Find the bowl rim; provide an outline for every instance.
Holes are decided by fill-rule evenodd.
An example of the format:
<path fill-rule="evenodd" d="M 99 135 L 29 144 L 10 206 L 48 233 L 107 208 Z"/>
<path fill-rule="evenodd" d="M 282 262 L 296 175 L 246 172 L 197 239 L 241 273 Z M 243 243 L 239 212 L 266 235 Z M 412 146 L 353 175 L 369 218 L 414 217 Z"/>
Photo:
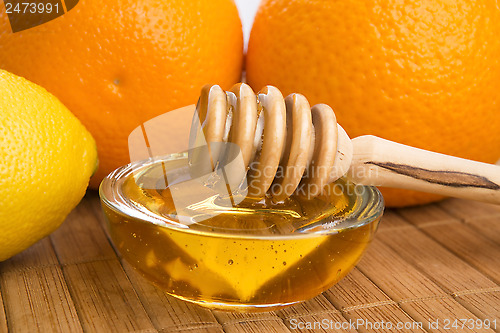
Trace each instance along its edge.
<path fill-rule="evenodd" d="M 385 208 L 383 196 L 376 186 L 356 185 L 361 187 L 368 192 L 371 200 L 366 200 L 365 205 L 361 207 L 363 211 L 369 211 L 361 218 L 354 214 L 337 220 L 339 224 L 346 225 L 341 228 L 335 228 L 325 229 L 322 231 L 284 234 L 258 235 L 223 232 L 218 231 L 198 230 L 192 229 L 185 225 L 174 221 L 169 221 L 167 217 L 157 217 L 149 216 L 142 212 L 142 216 L 131 216 L 135 219 L 140 220 L 146 223 L 151 223 L 167 229 L 208 237 L 248 239 L 266 239 L 279 240 L 315 237 L 338 233 L 346 230 L 355 229 L 380 220 Z M 169 161 L 187 158 L 187 152 L 159 156 L 145 160 L 135 161 L 117 168 L 104 178 L 99 187 L 99 195 L 102 208 L 105 206 L 118 214 L 132 215 L 124 213 L 119 207 L 119 204 L 112 201 L 107 195 L 111 194 L 114 196 L 118 196 L 116 183 L 119 178 L 114 177 L 117 175 L 122 175 L 125 171 L 132 172 L 135 166 L 139 165 L 145 167 L 159 161 Z M 326 221 L 327 217 L 314 223 L 319 225 L 323 223 L 334 222 L 332 221 Z M 357 212 L 362 210 L 358 208 Z"/>

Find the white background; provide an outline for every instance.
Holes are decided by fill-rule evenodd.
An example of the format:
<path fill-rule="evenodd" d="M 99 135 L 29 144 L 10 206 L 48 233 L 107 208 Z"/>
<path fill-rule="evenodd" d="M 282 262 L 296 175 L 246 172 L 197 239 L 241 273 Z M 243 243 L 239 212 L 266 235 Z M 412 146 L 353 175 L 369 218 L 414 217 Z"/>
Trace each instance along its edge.
<path fill-rule="evenodd" d="M 234 0 L 238 8 L 243 27 L 243 31 L 245 40 L 245 50 L 248 40 L 250 34 L 251 28 L 255 14 L 259 6 L 260 0 Z"/>

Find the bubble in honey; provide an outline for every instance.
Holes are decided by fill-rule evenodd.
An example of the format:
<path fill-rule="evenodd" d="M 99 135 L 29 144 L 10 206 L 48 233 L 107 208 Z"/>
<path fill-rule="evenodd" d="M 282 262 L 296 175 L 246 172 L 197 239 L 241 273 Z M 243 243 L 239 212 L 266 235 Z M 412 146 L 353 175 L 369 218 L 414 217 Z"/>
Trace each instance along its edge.
<path fill-rule="evenodd" d="M 228 259 L 228 264 L 231 265 L 235 262 L 231 259 L 229 261 Z"/>

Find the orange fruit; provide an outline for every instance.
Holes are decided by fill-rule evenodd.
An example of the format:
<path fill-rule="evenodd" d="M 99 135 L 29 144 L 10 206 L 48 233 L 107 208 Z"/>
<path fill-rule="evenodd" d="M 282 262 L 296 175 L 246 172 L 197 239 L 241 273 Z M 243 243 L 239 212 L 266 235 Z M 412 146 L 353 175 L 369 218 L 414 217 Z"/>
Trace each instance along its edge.
<path fill-rule="evenodd" d="M 500 158 L 500 47 L 500 7 L 496 0 L 458 1 L 441 0 L 427 1 L 407 0 L 338 1 L 320 0 L 264 0 L 257 13 L 250 37 L 246 63 L 247 81 L 256 90 L 268 84 L 277 86 L 285 95 L 294 92 L 302 93 L 313 103 L 326 103 L 334 107 L 338 120 L 352 138 L 367 133 L 413 146 L 470 159 L 493 163 Z M 398 190 L 383 190 L 388 206 L 401 206 L 426 203 L 439 199 L 436 195 Z"/>
<path fill-rule="evenodd" d="M 243 57 L 243 39 L 240 19 L 233 0 L 188 1 L 182 0 L 113 0 L 109 1 L 81 0 L 76 7 L 57 19 L 22 32 L 12 33 L 4 6 L 0 6 L 0 67 L 23 77 L 42 86 L 61 100 L 81 121 L 92 134 L 97 142 L 100 165 L 98 170 L 91 180 L 91 186 L 96 188 L 104 176 L 121 165 L 129 163 L 127 140 L 129 133 L 142 123 L 155 116 L 176 108 L 195 103 L 202 86 L 207 83 L 217 83 L 227 89 L 240 80 Z"/>

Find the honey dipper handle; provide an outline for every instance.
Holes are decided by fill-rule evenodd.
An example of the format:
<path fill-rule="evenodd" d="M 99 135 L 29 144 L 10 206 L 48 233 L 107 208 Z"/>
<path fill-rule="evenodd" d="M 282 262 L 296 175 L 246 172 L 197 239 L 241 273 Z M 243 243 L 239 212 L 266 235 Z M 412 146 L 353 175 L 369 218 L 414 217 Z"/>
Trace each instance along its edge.
<path fill-rule="evenodd" d="M 500 166 L 460 158 L 428 151 L 404 145 L 373 136 L 361 136 L 352 140 L 353 146 L 353 158 L 349 172 L 354 182 L 360 184 L 408 189 L 434 193 L 442 195 L 500 204 Z"/>

